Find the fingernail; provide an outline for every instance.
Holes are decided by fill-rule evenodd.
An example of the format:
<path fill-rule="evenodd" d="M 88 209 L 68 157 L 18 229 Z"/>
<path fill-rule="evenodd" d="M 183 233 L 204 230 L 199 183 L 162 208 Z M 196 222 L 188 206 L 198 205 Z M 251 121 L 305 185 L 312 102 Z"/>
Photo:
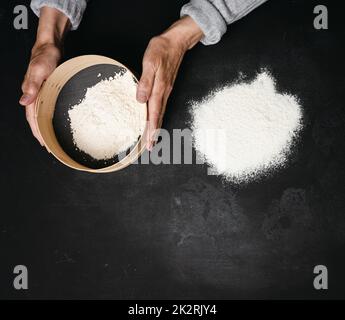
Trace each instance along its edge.
<path fill-rule="evenodd" d="M 151 152 L 153 148 L 152 142 L 148 142 L 147 145 L 147 150 Z"/>
<path fill-rule="evenodd" d="M 30 96 L 29 95 L 25 95 L 24 93 L 20 99 L 19 103 L 21 104 L 25 104 L 24 105 L 28 103 L 29 103 L 30 99 Z"/>
<path fill-rule="evenodd" d="M 148 99 L 146 94 L 144 93 L 146 92 L 138 91 L 137 98 L 138 101 L 142 103 L 148 102 L 147 101 Z"/>

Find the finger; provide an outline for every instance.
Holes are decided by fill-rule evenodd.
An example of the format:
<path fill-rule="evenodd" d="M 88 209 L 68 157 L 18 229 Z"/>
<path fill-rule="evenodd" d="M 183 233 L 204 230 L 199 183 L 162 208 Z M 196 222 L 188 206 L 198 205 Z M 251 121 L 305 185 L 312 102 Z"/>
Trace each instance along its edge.
<path fill-rule="evenodd" d="M 26 118 L 30 126 L 32 133 L 37 140 L 38 140 L 42 147 L 43 145 L 44 147 L 44 142 L 42 137 L 41 136 L 38 128 L 37 119 L 35 113 L 35 106 L 33 103 L 25 107 L 26 113 Z"/>
<path fill-rule="evenodd" d="M 165 91 L 164 89 L 163 101 L 161 111 L 161 116 L 159 124 L 159 127 L 161 127 L 163 121 L 163 117 L 165 113 L 168 100 L 171 93 L 173 89 L 173 85 L 168 82 L 164 84 Z"/>
<path fill-rule="evenodd" d="M 151 63 L 144 60 L 143 65 L 143 70 L 141 78 L 138 85 L 137 92 L 137 100 L 141 103 L 146 103 L 150 97 L 152 92 L 155 78 L 155 71 L 153 66 Z"/>
<path fill-rule="evenodd" d="M 47 71 L 44 65 L 40 63 L 35 62 L 31 62 L 30 64 L 22 85 L 22 90 L 23 94 L 19 102 L 22 105 L 26 106 L 34 102 L 37 97 L 38 93 L 43 82 L 47 76 Z"/>
<path fill-rule="evenodd" d="M 33 103 L 37 97 L 40 88 L 44 80 L 36 77 L 25 77 L 22 87 L 23 94 L 21 98 L 20 99 L 19 103 L 24 106 L 27 106 Z"/>
<path fill-rule="evenodd" d="M 147 150 L 151 151 L 156 140 L 158 135 L 160 125 L 163 117 L 163 113 L 162 113 L 164 105 L 164 90 L 161 84 L 155 84 L 151 96 L 149 100 L 148 109 L 148 133 Z"/>

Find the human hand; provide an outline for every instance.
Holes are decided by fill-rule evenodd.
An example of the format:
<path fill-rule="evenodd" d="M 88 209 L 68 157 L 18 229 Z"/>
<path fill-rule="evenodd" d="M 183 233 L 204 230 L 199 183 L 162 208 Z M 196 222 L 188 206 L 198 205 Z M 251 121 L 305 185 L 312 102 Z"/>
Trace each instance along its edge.
<path fill-rule="evenodd" d="M 38 140 L 43 147 L 45 145 L 38 129 L 37 120 L 35 112 L 35 102 L 39 91 L 43 83 L 56 68 L 61 58 L 61 49 L 63 36 L 65 32 L 69 27 L 69 19 L 59 11 L 52 8 L 42 7 L 36 42 L 32 50 L 30 61 L 22 86 L 22 90 L 23 94 L 19 102 L 21 105 L 25 106 L 27 120 L 34 136 Z"/>
<path fill-rule="evenodd" d="M 21 105 L 25 106 L 26 118 L 29 124 L 35 138 L 39 141 L 42 146 L 44 146 L 44 142 L 39 132 L 35 110 L 35 102 L 39 91 L 43 83 L 56 68 L 61 57 L 60 49 L 52 44 L 46 44 L 38 47 L 34 46 L 29 66 L 22 85 L 22 90 L 23 94 L 19 101 Z"/>
<path fill-rule="evenodd" d="M 151 151 L 157 137 L 158 129 L 161 126 L 166 105 L 178 72 L 182 60 L 187 50 L 192 48 L 196 43 L 200 41 L 203 35 L 201 30 L 191 17 L 186 16 L 178 21 L 162 34 L 151 39 L 143 58 L 143 70 L 141 78 L 138 85 L 137 94 L 137 100 L 142 103 L 148 102 L 148 130 L 146 148 Z"/>

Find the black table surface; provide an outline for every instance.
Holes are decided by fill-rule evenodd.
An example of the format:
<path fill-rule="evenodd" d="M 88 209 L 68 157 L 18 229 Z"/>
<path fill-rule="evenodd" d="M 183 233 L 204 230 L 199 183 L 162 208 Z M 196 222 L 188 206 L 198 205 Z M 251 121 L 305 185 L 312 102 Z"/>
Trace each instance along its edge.
<path fill-rule="evenodd" d="M 212 46 L 198 45 L 186 55 L 169 102 L 163 126 L 171 132 L 174 128 L 187 128 L 189 119 L 188 101 L 201 99 L 215 88 L 238 79 L 241 72 L 250 80 L 263 68 L 270 70 L 276 79 L 279 91 L 298 95 L 303 106 L 305 125 L 300 142 L 288 166 L 271 177 L 243 186 L 223 182 L 220 177 L 207 175 L 207 165 L 133 165 L 119 172 L 102 175 L 97 175 L 74 171 L 62 165 L 42 148 L 33 138 L 26 122 L 23 108 L 19 106 L 20 88 L 37 28 L 37 18 L 30 12 L 28 30 L 15 30 L 13 26 L 13 6 L 29 1 L 2 1 L 0 5 L 1 81 L 0 135 L 1 140 L 0 287 L 0 298 L 112 298 L 116 299 L 259 298 L 311 298 L 324 299 L 345 297 L 345 176 L 344 39 L 343 6 L 340 1 L 322 1 L 329 9 L 329 30 L 315 30 L 313 25 L 315 1 L 271 0 L 240 21 L 230 26 L 227 33 L 219 44 Z M 90 1 L 80 28 L 67 36 L 64 59 L 85 54 L 98 54 L 108 56 L 122 62 L 140 75 L 142 56 L 150 37 L 158 34 L 178 18 L 180 8 L 186 1 L 137 0 L 123 1 Z M 20 264 L 26 265 L 29 273 L 29 290 L 16 291 L 13 287 L 13 267 Z M 316 291 L 313 286 L 313 270 L 316 265 L 327 265 L 329 276 L 329 290 Z"/>

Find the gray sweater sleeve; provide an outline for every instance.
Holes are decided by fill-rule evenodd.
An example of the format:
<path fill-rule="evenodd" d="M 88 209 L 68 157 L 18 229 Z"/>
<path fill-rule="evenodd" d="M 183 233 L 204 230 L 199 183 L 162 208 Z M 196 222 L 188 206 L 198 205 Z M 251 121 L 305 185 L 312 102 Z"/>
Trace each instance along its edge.
<path fill-rule="evenodd" d="M 200 41 L 207 46 L 219 42 L 221 38 L 226 31 L 228 25 L 240 19 L 256 8 L 268 0 L 192 0 L 181 8 L 181 17 L 188 15 L 198 24 L 204 33 L 204 38 Z"/>
<path fill-rule="evenodd" d="M 35 14 L 39 17 L 40 13 L 40 9 L 45 6 L 57 9 L 66 15 L 69 19 L 71 23 L 71 29 L 73 30 L 77 29 L 81 21 L 84 12 L 86 8 L 87 0 L 31 0 L 31 7 Z"/>

